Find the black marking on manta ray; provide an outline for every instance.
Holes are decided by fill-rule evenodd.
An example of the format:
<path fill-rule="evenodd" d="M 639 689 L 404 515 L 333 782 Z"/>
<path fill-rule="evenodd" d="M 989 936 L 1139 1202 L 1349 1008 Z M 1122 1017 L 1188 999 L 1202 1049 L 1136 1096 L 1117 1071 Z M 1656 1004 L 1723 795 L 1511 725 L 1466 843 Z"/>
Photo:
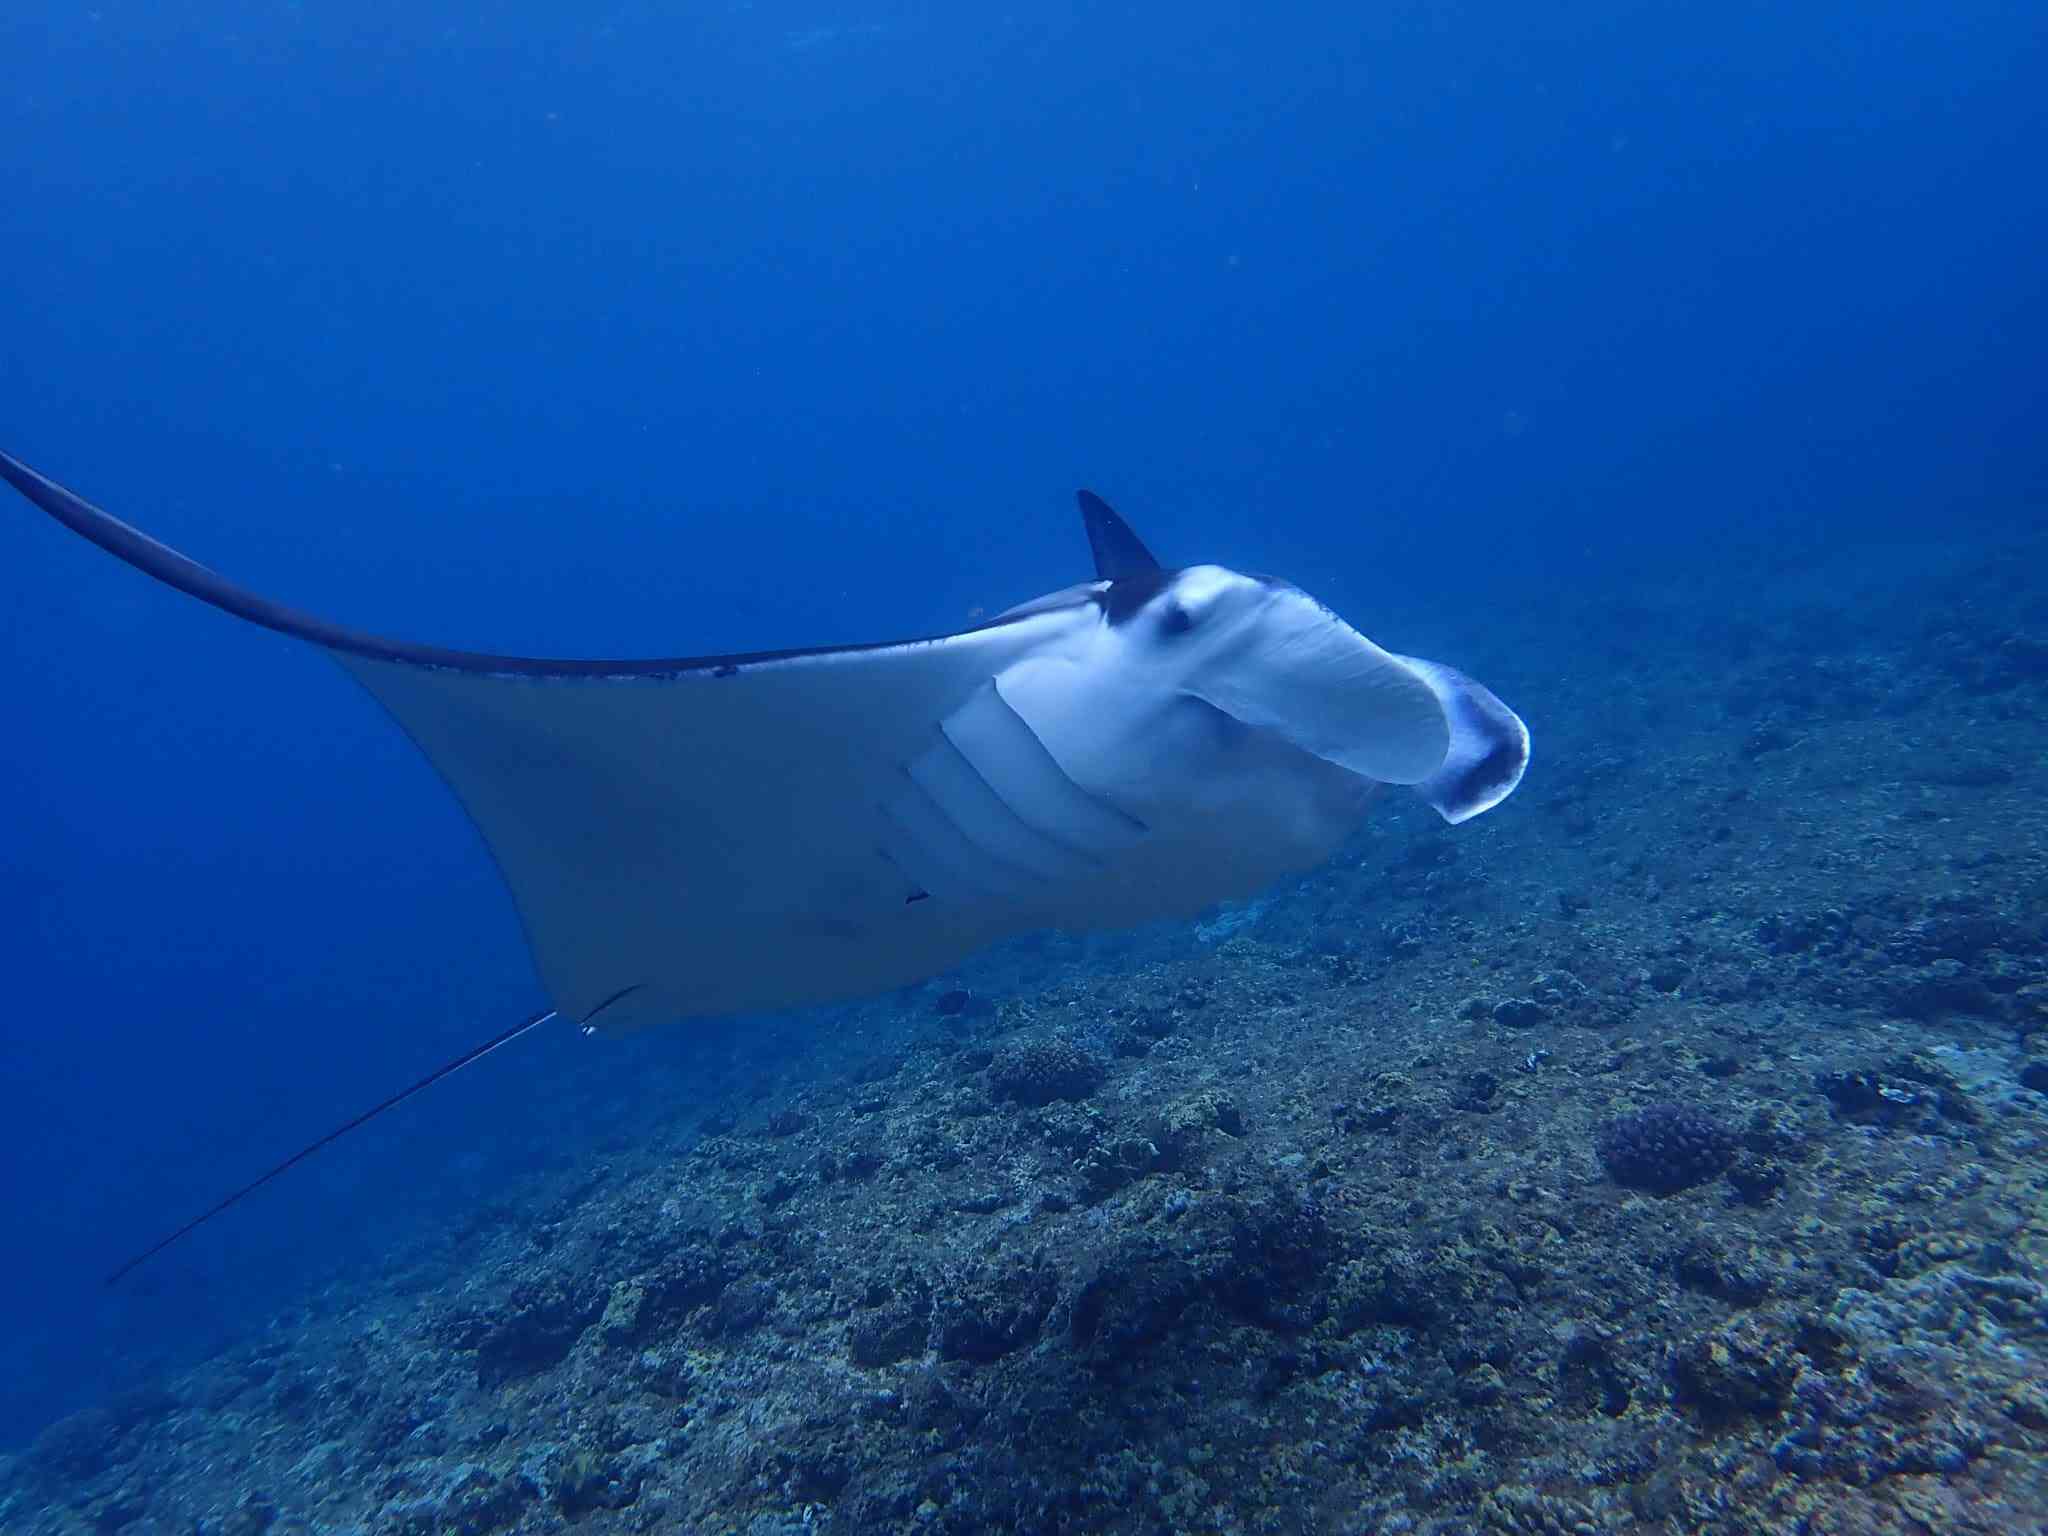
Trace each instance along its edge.
<path fill-rule="evenodd" d="M 94 505 L 1 451 L 0 477 L 60 523 L 149 576 L 217 608 L 265 628 L 347 654 L 434 671 L 507 678 L 663 681 L 704 673 L 724 678 L 752 666 L 912 648 L 1009 626 L 1035 614 L 1002 615 L 959 631 L 900 640 L 803 647 L 755 652 L 647 659 L 540 658 L 476 652 L 390 640 L 323 620 L 245 589 Z"/>
<path fill-rule="evenodd" d="M 582 1027 L 587 1031 L 593 1029 L 599 1016 L 619 1002 L 644 988 L 645 983 L 635 983 L 616 991 L 601 1002 L 580 1020 Z"/>
<path fill-rule="evenodd" d="M 1503 740 L 1456 779 L 1457 794 L 1453 798 L 1456 803 L 1469 804 L 1495 791 L 1512 776 L 1520 756 L 1519 747 L 1515 742 Z"/>
<path fill-rule="evenodd" d="M 1155 569 L 1113 580 L 1099 590 L 1089 594 L 1089 599 L 1100 608 L 1111 627 L 1118 628 L 1129 622 L 1163 591 L 1171 585 L 1182 572 Z"/>
<path fill-rule="evenodd" d="M 873 850 L 876 856 L 903 878 L 910 891 L 903 904 L 907 905 L 930 899 L 931 893 L 916 884 L 886 847 L 876 844 Z M 886 809 L 879 803 L 874 807 L 878 814 L 887 815 Z"/>

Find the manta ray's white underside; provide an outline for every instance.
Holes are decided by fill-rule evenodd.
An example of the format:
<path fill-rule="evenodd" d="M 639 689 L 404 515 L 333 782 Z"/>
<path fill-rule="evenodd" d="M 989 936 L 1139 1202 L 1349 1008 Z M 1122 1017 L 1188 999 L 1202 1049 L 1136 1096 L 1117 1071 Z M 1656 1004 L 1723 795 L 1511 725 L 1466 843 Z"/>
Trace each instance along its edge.
<path fill-rule="evenodd" d="M 318 621 L 235 587 L 2 454 L 0 475 L 60 521 L 152 575 L 241 616 L 323 646 L 388 708 L 447 781 L 487 841 L 517 903 L 541 980 L 562 1015 L 610 1032 L 657 1021 L 865 994 L 933 975 L 994 939 L 1043 927 L 1102 927 L 1189 913 L 1317 864 L 1354 828 L 1378 783 L 1411 784 L 1453 822 L 1487 809 L 1513 790 L 1528 756 L 1527 730 L 1493 695 L 1446 668 L 1384 652 L 1290 585 L 1207 567 L 1165 572 L 1107 506 L 1082 498 L 1102 579 L 1037 601 L 964 633 L 897 644 L 643 662 L 542 661 L 396 644 Z"/>

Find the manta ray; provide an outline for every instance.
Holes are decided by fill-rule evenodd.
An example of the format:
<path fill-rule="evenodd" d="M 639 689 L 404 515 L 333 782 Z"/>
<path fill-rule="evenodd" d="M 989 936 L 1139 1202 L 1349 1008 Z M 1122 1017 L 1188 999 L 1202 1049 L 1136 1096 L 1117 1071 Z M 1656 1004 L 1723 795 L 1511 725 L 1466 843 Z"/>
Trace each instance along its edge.
<path fill-rule="evenodd" d="M 1107 929 L 1196 912 L 1317 867 L 1359 826 L 1381 785 L 1406 786 L 1454 825 L 1496 806 L 1519 784 L 1531 750 L 1527 726 L 1489 690 L 1447 666 L 1382 649 L 1292 582 L 1206 564 L 1167 568 L 1100 496 L 1077 493 L 1096 576 L 947 635 L 725 655 L 624 660 L 554 659 L 479 653 L 380 638 L 303 613 L 234 584 L 2 453 L 0 476 L 60 523 L 150 576 L 240 618 L 322 648 L 379 701 L 437 770 L 482 835 L 512 896 L 549 1008 L 380 1105 L 372 1114 L 552 1017 L 607 1034 L 689 1017 L 782 1008 L 873 994 L 932 977 L 993 942 L 1037 929 Z"/>

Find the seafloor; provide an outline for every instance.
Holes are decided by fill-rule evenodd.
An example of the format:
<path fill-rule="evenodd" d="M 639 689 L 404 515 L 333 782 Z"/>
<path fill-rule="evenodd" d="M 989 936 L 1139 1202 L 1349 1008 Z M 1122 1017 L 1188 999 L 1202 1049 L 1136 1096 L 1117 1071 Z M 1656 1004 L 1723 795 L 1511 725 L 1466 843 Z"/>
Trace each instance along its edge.
<path fill-rule="evenodd" d="M 954 977 L 786 1031 L 771 1059 L 738 1036 L 701 1057 L 712 1106 L 589 1149 L 362 1276 L 336 1282 L 205 1363 L 61 1422 L 0 1469 L 0 1526 L 12 1536 L 478 1536 L 514 1532 L 1012 1532 L 2001 1533 L 2048 1530 L 2048 557 L 2041 545 L 1970 559 L 1899 558 L 1643 583 L 1628 603 L 1535 598 L 1470 642 L 1417 613 L 1399 639 L 1466 665 L 1532 716 L 1539 759 L 1514 801 L 1456 831 L 1399 797 L 1335 867 L 1196 931 L 1015 946 Z"/>

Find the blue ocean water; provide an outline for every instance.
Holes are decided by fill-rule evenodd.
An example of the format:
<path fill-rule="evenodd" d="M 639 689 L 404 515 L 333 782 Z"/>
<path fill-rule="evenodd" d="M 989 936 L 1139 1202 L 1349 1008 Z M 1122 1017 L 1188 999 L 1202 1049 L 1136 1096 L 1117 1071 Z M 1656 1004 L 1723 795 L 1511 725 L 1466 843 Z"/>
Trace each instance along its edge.
<path fill-rule="evenodd" d="M 0 444 L 247 585 L 362 628 L 472 648 L 571 654 L 693 653 L 931 632 L 1085 575 L 1071 489 L 1107 493 L 1163 555 L 1290 575 L 1392 645 L 1383 617 L 1490 648 L 1527 594 L 1616 606 L 1647 573 L 2025 532 L 2044 502 L 2048 30 L 2029 4 L 1948 4 L 1170 7 L 829 5 L 18 4 L 0 13 Z M 583 1156 L 606 1128 L 548 1112 L 614 1095 L 628 1125 L 689 1084 L 690 1030 L 615 1048 L 541 1037 L 386 1120 L 115 1292 L 100 1274 L 247 1174 L 538 1004 L 509 904 L 453 801 L 371 702 L 323 658 L 161 591 L 17 504 L 0 515 L 0 696 L 7 704 L 0 929 L 9 987 L 0 1168 L 10 1227 L 0 1306 L 33 1324 L 0 1344 L 0 1442 L 324 1286 L 372 1274 L 392 1233 L 456 1220 L 517 1172 Z"/>

